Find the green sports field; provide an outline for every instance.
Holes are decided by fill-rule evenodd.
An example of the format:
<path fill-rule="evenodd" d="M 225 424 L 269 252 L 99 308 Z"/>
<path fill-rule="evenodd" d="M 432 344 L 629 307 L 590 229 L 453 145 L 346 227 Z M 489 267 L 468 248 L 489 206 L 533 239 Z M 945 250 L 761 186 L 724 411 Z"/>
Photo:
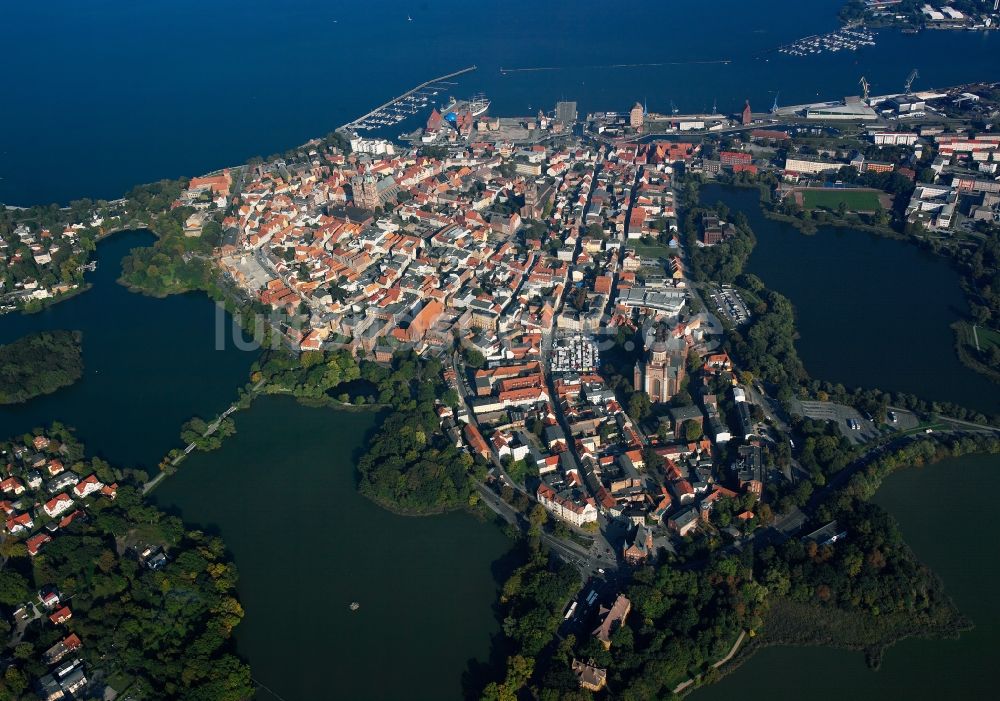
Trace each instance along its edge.
<path fill-rule="evenodd" d="M 667 258 L 676 251 L 667 245 L 658 242 L 646 243 L 640 240 L 632 240 L 627 242 L 627 247 L 634 248 L 639 256 L 651 258 Z"/>
<path fill-rule="evenodd" d="M 878 204 L 878 193 L 873 191 L 863 191 L 847 189 L 825 189 L 821 190 L 802 190 L 803 204 L 804 209 L 821 209 L 836 210 L 842 201 L 849 211 L 869 212 L 875 210 Z"/>
<path fill-rule="evenodd" d="M 1000 332 L 992 329 L 980 326 L 976 326 L 976 331 L 981 349 L 985 351 L 992 345 L 1000 346 Z"/>

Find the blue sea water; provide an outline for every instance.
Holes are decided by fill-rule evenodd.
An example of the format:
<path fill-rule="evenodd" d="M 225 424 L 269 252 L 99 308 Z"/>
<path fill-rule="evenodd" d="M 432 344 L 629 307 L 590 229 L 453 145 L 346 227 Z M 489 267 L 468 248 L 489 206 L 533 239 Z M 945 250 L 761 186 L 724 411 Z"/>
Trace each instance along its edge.
<path fill-rule="evenodd" d="M 665 112 L 673 101 L 681 111 L 737 110 L 747 98 L 760 111 L 770 106 L 778 92 L 782 105 L 855 94 L 862 73 L 873 85 L 873 94 L 898 91 L 912 67 L 919 68 L 918 88 L 1000 78 L 1000 34 L 928 31 L 916 36 L 880 31 L 877 47 L 799 59 L 766 52 L 797 37 L 834 30 L 840 0 L 698 1 L 690 0 L 614 3 L 581 0 L 507 4 L 382 0 L 360 3 L 313 0 L 176 0 L 166 3 L 125 0 L 52 0 L 28 3 L 5 3 L 4 87 L 0 123 L 0 202 L 22 205 L 68 201 L 81 196 L 115 198 L 137 183 L 204 172 L 284 150 L 327 132 L 421 81 L 474 63 L 478 70 L 459 79 L 453 93 L 460 97 L 483 91 L 493 100 L 493 114 L 521 114 L 552 106 L 560 98 L 577 100 L 581 111 L 626 108 L 637 100 Z M 502 74 L 500 68 L 547 68 Z"/>

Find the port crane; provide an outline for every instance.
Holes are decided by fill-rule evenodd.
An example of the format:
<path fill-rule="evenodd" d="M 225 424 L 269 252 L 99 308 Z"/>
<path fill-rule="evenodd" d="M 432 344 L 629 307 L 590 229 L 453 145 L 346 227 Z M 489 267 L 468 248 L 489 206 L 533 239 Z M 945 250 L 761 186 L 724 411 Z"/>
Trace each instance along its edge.
<path fill-rule="evenodd" d="M 861 85 L 863 93 L 863 100 L 866 104 L 869 98 L 870 84 L 863 75 L 860 79 L 859 84 Z"/>
<path fill-rule="evenodd" d="M 679 110 L 673 101 L 671 99 L 670 104 L 671 113 L 675 115 L 679 113 Z"/>
<path fill-rule="evenodd" d="M 771 109 L 771 114 L 776 114 L 778 110 L 778 98 L 780 94 L 780 91 L 776 93 Z"/>
<path fill-rule="evenodd" d="M 919 77 L 918 71 L 915 67 L 910 73 L 905 83 L 905 94 L 908 95 L 912 94 L 911 87 L 915 79 Z"/>

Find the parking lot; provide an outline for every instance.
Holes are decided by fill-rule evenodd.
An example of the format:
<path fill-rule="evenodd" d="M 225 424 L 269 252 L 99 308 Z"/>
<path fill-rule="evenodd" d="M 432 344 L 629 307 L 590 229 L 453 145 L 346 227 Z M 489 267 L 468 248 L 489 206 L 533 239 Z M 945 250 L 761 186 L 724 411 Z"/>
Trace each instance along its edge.
<path fill-rule="evenodd" d="M 738 291 L 728 286 L 722 286 L 709 295 L 714 303 L 719 314 L 730 321 L 733 325 L 741 325 L 747 323 L 751 317 L 750 313 L 744 301 Z"/>
<path fill-rule="evenodd" d="M 887 413 L 886 421 L 888 426 L 894 430 L 899 431 L 905 431 L 914 429 L 919 425 L 920 419 L 913 413 L 909 411 L 900 409 L 890 409 Z"/>
<path fill-rule="evenodd" d="M 864 443 L 879 436 L 880 432 L 873 422 L 868 420 L 852 407 L 831 402 L 811 401 L 796 401 L 798 413 L 812 419 L 835 422 L 841 432 L 845 436 L 853 443 Z"/>

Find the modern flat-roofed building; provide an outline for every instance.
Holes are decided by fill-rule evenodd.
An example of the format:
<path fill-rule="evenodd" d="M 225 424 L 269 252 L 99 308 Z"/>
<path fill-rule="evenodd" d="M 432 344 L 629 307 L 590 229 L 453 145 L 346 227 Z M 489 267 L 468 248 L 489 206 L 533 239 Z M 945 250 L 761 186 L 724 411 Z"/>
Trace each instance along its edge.
<path fill-rule="evenodd" d="M 812 105 L 806 109 L 806 119 L 827 120 L 858 120 L 863 121 L 876 120 L 878 116 L 874 109 L 863 102 L 859 96 L 846 97 L 842 103 L 829 103 Z"/>
<path fill-rule="evenodd" d="M 629 288 L 618 300 L 620 304 L 627 307 L 644 308 L 676 315 L 680 312 L 686 300 L 686 294 L 683 290 L 665 289 L 655 289 L 644 287 Z"/>
<path fill-rule="evenodd" d="M 785 170 L 799 173 L 816 174 L 828 171 L 834 171 L 838 170 L 845 165 L 844 163 L 824 161 L 814 159 L 800 158 L 786 158 L 785 165 Z"/>

